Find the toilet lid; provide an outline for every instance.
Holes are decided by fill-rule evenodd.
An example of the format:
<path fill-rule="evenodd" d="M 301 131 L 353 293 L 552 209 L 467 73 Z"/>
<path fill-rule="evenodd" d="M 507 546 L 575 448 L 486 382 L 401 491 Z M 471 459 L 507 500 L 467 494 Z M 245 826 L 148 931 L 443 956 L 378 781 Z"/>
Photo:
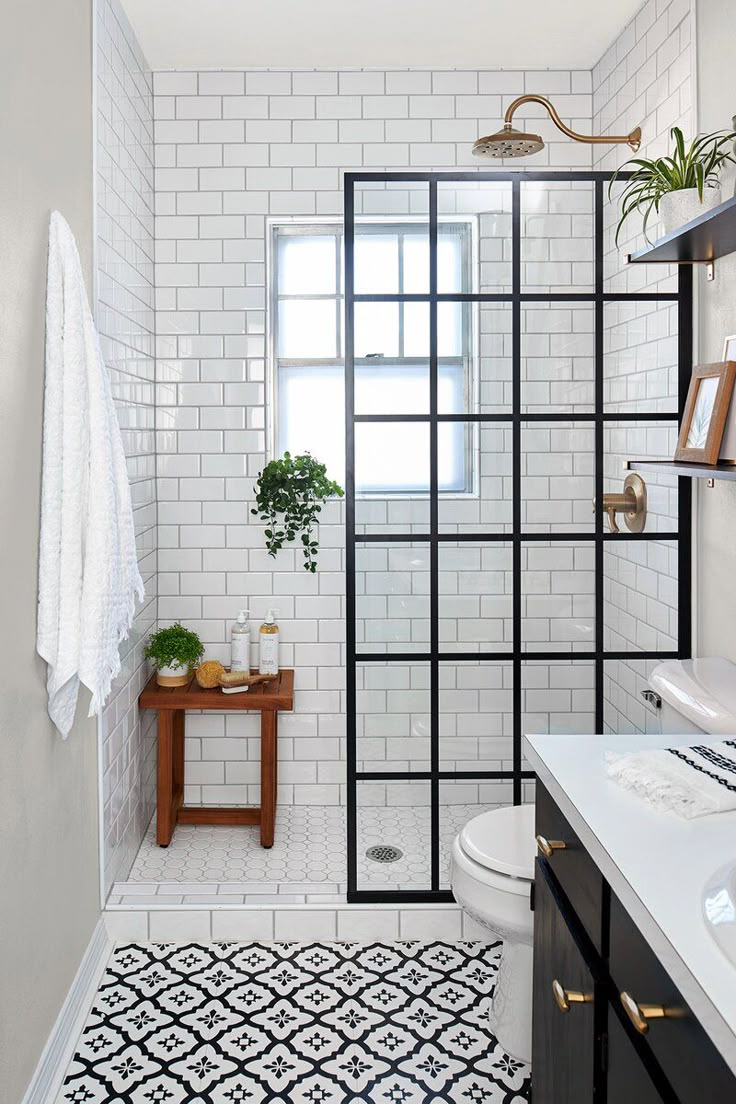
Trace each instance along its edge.
<path fill-rule="evenodd" d="M 490 810 L 470 820 L 460 832 L 461 847 L 471 859 L 488 869 L 522 879 L 533 880 L 536 848 L 534 832 L 534 805 L 527 805 L 501 807 Z"/>

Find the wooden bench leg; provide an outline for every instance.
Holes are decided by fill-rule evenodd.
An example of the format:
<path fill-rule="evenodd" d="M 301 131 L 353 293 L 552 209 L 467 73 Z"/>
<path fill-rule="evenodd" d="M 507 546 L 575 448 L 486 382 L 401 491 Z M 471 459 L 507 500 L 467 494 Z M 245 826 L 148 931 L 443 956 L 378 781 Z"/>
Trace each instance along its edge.
<path fill-rule="evenodd" d="M 157 843 L 161 846 L 168 846 L 171 840 L 175 822 L 174 801 L 174 721 L 176 714 L 171 710 L 158 710 L 158 717 L 157 819 Z"/>
<path fill-rule="evenodd" d="M 183 804 L 184 800 L 185 768 L 185 710 L 176 710 L 173 715 L 173 760 L 172 764 L 173 784 L 173 819 L 172 830 L 175 825 L 178 811 Z"/>
<path fill-rule="evenodd" d="M 277 773 L 277 711 L 265 708 L 261 713 L 261 845 L 265 848 L 272 847 L 274 840 Z"/>

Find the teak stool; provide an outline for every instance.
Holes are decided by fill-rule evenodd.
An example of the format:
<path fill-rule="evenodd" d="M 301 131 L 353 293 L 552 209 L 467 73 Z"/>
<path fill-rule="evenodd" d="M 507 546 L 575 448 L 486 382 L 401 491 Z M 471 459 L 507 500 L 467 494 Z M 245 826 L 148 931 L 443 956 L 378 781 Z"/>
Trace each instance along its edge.
<path fill-rule="evenodd" d="M 193 676 L 185 687 L 159 687 L 154 674 L 139 697 L 139 708 L 157 710 L 158 719 L 157 844 L 169 846 L 176 824 L 252 825 L 260 824 L 261 845 L 266 848 L 273 846 L 277 789 L 277 739 L 278 711 L 293 711 L 293 669 L 280 671 L 278 679 L 237 694 L 223 694 L 220 688 L 202 689 Z M 184 745 L 185 733 L 185 714 L 187 710 L 208 711 L 261 711 L 261 807 L 205 807 L 184 805 L 185 763 Z"/>

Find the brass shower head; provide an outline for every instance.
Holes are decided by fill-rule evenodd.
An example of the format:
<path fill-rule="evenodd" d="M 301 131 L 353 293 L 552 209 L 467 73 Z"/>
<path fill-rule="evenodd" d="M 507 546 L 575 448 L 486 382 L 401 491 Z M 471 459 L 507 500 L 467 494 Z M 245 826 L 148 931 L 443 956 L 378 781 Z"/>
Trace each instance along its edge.
<path fill-rule="evenodd" d="M 635 153 L 641 145 L 641 128 L 637 127 L 630 134 L 623 136 L 582 135 L 572 130 L 563 123 L 553 105 L 544 97 L 534 94 L 529 94 L 518 97 L 510 104 L 505 115 L 503 129 L 494 134 L 480 138 L 474 143 L 473 152 L 475 156 L 494 158 L 512 158 L 536 153 L 545 147 L 541 136 L 516 130 L 512 125 L 513 114 L 522 104 L 531 102 L 540 104 L 546 109 L 555 125 L 567 136 L 576 141 L 594 144 L 612 144 L 627 143 Z"/>

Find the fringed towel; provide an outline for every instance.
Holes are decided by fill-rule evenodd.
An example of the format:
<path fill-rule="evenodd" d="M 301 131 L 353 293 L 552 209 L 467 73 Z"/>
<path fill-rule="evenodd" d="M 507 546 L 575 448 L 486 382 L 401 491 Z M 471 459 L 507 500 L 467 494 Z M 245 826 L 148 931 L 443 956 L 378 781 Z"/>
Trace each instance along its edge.
<path fill-rule="evenodd" d="M 692 818 L 736 809 L 736 737 L 721 742 L 619 755 L 607 752 L 608 773 L 619 785 L 630 790 L 659 810 L 671 810 L 683 817 Z"/>
<path fill-rule="evenodd" d="M 67 737 L 73 723 L 80 681 L 93 692 L 89 716 L 100 711 L 121 668 L 119 645 L 127 636 L 134 618 L 136 597 L 143 599 L 144 589 L 137 562 L 131 500 L 124 452 L 107 372 L 85 290 L 82 268 L 73 235 L 63 216 L 54 211 L 50 221 L 47 286 L 44 420 L 37 651 L 47 663 L 48 713 L 62 736 Z"/>

